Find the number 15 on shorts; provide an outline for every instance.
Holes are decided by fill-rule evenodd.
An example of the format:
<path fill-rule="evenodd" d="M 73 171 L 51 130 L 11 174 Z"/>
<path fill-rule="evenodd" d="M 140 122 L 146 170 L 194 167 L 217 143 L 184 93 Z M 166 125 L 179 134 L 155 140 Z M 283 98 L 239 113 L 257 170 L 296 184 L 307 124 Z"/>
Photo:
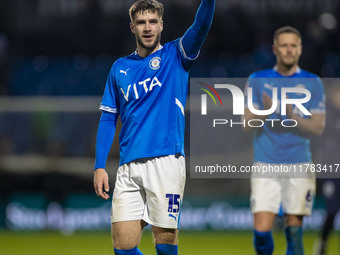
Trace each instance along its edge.
<path fill-rule="evenodd" d="M 169 199 L 168 204 L 168 212 L 171 213 L 178 213 L 180 208 L 180 195 L 178 194 L 166 194 L 166 198 Z"/>

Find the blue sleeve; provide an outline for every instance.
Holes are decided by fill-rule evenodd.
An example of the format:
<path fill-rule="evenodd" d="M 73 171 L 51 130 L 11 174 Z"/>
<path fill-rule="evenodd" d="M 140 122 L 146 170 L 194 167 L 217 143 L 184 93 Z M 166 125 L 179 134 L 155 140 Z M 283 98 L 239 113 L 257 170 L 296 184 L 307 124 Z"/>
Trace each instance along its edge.
<path fill-rule="evenodd" d="M 312 92 L 311 95 L 311 99 L 310 110 L 311 114 L 318 113 L 324 113 L 326 112 L 325 105 L 325 94 L 323 85 L 321 80 L 318 76 L 317 78 L 313 79 L 314 83 L 314 87 Z"/>
<path fill-rule="evenodd" d="M 99 124 L 97 133 L 96 148 L 96 154 L 95 169 L 101 168 L 105 168 L 107 158 L 111 147 L 113 142 L 116 126 L 117 121 L 119 114 L 103 111 L 102 114 Z"/>
<path fill-rule="evenodd" d="M 259 107 L 262 107 L 262 94 L 260 97 L 259 91 L 256 90 L 259 88 L 258 84 L 259 78 L 256 78 L 256 77 L 255 73 L 252 73 L 248 78 L 244 91 L 245 99 L 245 107 L 248 107 L 248 88 L 252 88 L 253 92 L 252 93 L 252 98 L 253 106 L 256 108 L 262 109 Z"/>
<path fill-rule="evenodd" d="M 192 60 L 197 57 L 202 46 L 207 36 L 209 30 L 212 23 L 214 13 L 215 5 L 215 0 L 202 0 L 202 1 L 196 14 L 195 20 L 191 27 L 188 29 L 180 41 L 184 56 L 184 57 L 188 58 Z"/>
<path fill-rule="evenodd" d="M 119 113 L 119 102 L 117 90 L 115 74 L 116 65 L 116 61 L 112 66 L 112 67 L 108 76 L 106 84 L 105 89 L 100 107 L 101 110 L 108 112 L 115 113 Z"/>

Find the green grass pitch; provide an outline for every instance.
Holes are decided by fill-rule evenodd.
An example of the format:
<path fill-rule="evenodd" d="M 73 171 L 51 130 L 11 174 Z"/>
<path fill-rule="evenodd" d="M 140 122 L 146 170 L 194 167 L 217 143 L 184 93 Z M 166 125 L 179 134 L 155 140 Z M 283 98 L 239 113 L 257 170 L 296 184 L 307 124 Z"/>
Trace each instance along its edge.
<path fill-rule="evenodd" d="M 63 235 L 59 233 L 51 232 L 16 232 L 2 231 L 0 234 L 0 254 L 3 255 L 102 255 L 113 254 L 113 250 L 111 244 L 110 232 L 77 232 L 71 235 Z M 203 254 L 222 255 L 228 254 L 235 255 L 250 255 L 255 254 L 252 245 L 252 237 L 251 232 L 191 232 L 181 231 L 179 239 L 180 244 L 179 249 L 179 253 L 185 255 Z M 154 248 L 152 241 L 152 237 L 150 231 L 145 231 L 139 247 L 145 255 L 152 254 L 156 254 Z M 274 232 L 275 250 L 273 255 L 281 255 L 285 254 L 285 238 L 282 232 Z M 304 233 L 305 255 L 312 255 L 313 243 L 317 236 L 316 233 Z M 339 255 L 339 237 L 334 232 L 331 237 L 328 255 Z"/>

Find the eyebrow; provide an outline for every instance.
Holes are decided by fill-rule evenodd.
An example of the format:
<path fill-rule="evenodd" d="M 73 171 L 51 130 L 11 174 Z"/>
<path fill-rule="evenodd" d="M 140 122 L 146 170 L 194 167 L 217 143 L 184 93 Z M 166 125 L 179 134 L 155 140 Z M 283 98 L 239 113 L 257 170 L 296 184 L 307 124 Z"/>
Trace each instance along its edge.
<path fill-rule="evenodd" d="M 137 19 L 134 21 L 138 24 L 143 23 L 147 21 L 146 19 Z M 159 22 L 158 19 L 154 18 L 155 19 L 151 19 L 147 20 L 150 22 L 157 23 Z"/>
<path fill-rule="evenodd" d="M 300 42 L 294 43 L 296 42 L 292 43 L 277 43 L 277 45 L 298 45 L 299 43 Z"/>

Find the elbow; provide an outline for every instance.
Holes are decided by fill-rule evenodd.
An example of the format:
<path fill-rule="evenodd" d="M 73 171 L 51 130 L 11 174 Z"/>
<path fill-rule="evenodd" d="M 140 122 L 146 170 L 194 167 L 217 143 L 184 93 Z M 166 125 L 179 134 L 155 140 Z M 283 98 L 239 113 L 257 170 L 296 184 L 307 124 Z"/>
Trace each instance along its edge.
<path fill-rule="evenodd" d="M 323 134 L 325 126 L 323 125 L 321 126 L 320 126 L 316 129 L 314 134 L 317 136 L 321 136 Z"/>
<path fill-rule="evenodd" d="M 325 123 L 323 122 L 324 123 L 320 123 L 320 125 L 316 126 L 314 129 L 312 133 L 314 134 L 312 135 L 321 136 L 323 134 L 325 127 Z"/>
<path fill-rule="evenodd" d="M 248 126 L 248 121 L 246 119 L 242 119 L 243 124 L 242 128 L 245 133 L 249 133 L 253 130 L 253 126 L 252 128 L 249 124 Z"/>
<path fill-rule="evenodd" d="M 241 117 L 241 122 L 243 122 L 243 124 L 242 128 L 245 133 L 247 133 L 251 132 L 253 128 L 251 128 L 253 127 L 249 125 L 248 120 L 252 118 L 251 117 L 250 115 L 246 113 L 246 114 Z"/>
<path fill-rule="evenodd" d="M 210 29 L 212 23 L 210 22 L 208 23 L 203 23 L 200 28 L 199 31 L 200 35 L 203 36 L 207 34 Z"/>
<path fill-rule="evenodd" d="M 245 124 L 242 128 L 245 133 L 247 133 L 251 132 L 252 128 L 250 126 L 246 125 Z"/>

